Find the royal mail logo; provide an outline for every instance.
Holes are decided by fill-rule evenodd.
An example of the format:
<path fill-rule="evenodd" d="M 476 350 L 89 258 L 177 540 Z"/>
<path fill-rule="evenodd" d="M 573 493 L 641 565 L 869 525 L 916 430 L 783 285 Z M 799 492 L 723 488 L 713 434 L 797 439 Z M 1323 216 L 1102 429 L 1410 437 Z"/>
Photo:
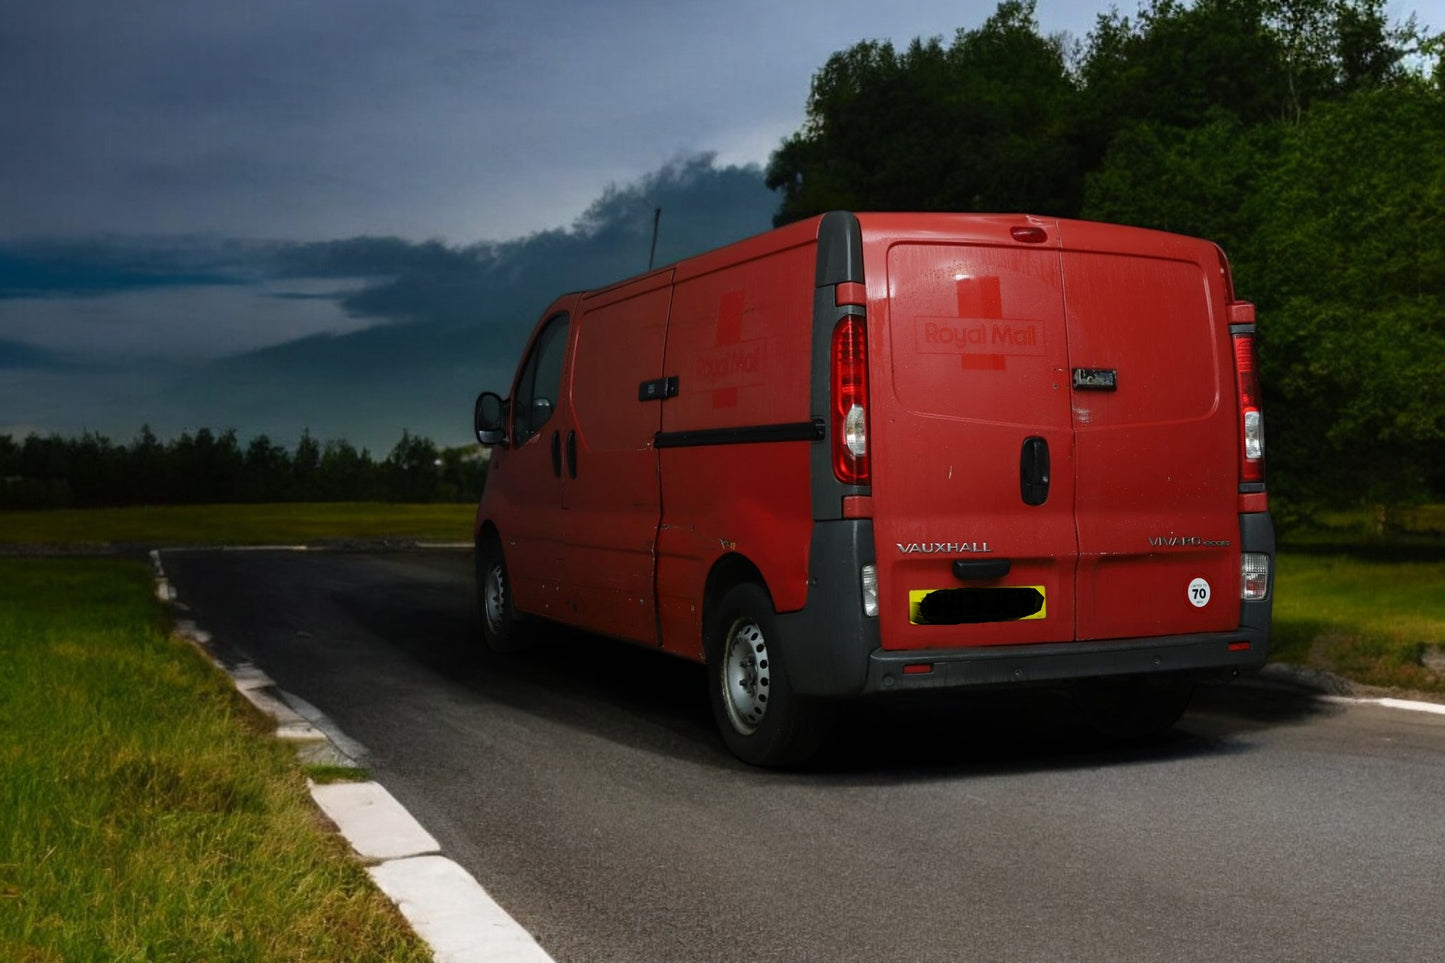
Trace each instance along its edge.
<path fill-rule="evenodd" d="M 958 319 L 919 318 L 916 323 L 916 350 L 923 353 L 944 354 L 982 353 L 1008 355 L 1041 355 L 1044 351 L 1044 331 L 1042 322 L 1013 320 Z"/>
<path fill-rule="evenodd" d="M 711 390 L 760 384 L 763 372 L 764 341 L 762 339 L 717 347 L 700 355 L 696 361 L 695 375 L 705 389 Z"/>

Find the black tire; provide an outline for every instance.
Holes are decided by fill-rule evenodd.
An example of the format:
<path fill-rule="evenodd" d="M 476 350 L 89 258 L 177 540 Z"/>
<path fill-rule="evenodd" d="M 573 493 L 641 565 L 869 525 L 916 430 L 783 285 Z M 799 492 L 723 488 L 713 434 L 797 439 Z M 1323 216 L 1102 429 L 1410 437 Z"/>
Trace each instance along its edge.
<path fill-rule="evenodd" d="M 516 611 L 509 577 L 500 543 L 493 537 L 480 543 L 476 552 L 476 589 L 482 639 L 487 649 L 495 653 L 513 653 L 527 648 L 531 641 L 531 625 Z"/>
<path fill-rule="evenodd" d="M 1159 734 L 1173 726 L 1187 709 L 1193 695 L 1194 681 L 1186 676 L 1161 675 L 1157 676 L 1133 676 L 1082 680 L 1073 687 L 1074 700 L 1088 724 L 1098 732 L 1111 737 L 1125 739 L 1140 739 Z"/>
<path fill-rule="evenodd" d="M 826 737 L 832 717 L 832 705 L 794 693 L 789 682 L 785 648 L 770 598 L 760 586 L 744 582 L 727 591 L 711 617 L 706 639 L 710 699 L 715 721 L 728 748 L 743 761 L 763 767 L 782 767 L 802 762 L 815 752 Z"/>

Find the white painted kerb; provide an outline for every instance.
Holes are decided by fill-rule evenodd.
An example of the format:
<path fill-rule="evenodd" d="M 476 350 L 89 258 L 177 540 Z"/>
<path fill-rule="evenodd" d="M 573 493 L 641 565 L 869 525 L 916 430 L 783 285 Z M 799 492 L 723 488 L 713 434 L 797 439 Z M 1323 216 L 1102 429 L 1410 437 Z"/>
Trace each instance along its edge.
<path fill-rule="evenodd" d="M 485 891 L 471 875 L 451 860 L 436 855 L 389 861 L 367 870 L 376 883 L 394 902 L 418 934 L 430 945 L 438 963 L 552 963 L 551 957 Z"/>
<path fill-rule="evenodd" d="M 440 845 L 383 786 L 374 782 L 311 785 L 311 794 L 321 808 L 337 826 L 359 855 L 367 859 L 387 860 L 438 852 Z"/>

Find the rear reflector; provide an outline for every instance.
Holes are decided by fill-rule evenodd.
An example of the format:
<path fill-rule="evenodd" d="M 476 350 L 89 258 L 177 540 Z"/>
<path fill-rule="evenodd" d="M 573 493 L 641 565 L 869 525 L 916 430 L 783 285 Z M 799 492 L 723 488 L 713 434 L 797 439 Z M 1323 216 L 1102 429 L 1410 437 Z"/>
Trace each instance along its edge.
<path fill-rule="evenodd" d="M 1249 651 L 1252 647 L 1251 643 L 1246 641 L 1230 643 L 1227 648 L 1229 652 L 1242 652 Z"/>
<path fill-rule="evenodd" d="M 902 668 L 905 675 L 925 674 L 933 672 L 933 665 L 930 663 L 919 663 L 915 664 L 907 664 Z"/>
<path fill-rule="evenodd" d="M 1262 513 L 1268 510 L 1268 495 L 1264 492 L 1241 492 L 1238 497 L 1238 510 L 1240 514 Z"/>
<path fill-rule="evenodd" d="M 866 286 L 860 282 L 840 282 L 835 287 L 835 306 L 862 306 L 866 304 Z"/>

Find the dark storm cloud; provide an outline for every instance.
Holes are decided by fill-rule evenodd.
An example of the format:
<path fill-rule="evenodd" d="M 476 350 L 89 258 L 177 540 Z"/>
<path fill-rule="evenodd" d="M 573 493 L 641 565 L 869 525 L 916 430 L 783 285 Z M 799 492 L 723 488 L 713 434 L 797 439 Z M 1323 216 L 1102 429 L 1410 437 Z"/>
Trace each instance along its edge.
<path fill-rule="evenodd" d="M 716 167 L 709 154 L 677 160 L 634 184 L 610 188 L 581 215 L 571 228 L 547 231 L 505 243 L 452 247 L 437 242 L 413 243 L 394 238 L 360 238 L 278 247 L 274 252 L 273 272 L 280 277 L 372 278 L 376 279 L 338 299 L 351 315 L 383 322 L 509 323 L 521 315 L 529 318 L 564 290 L 601 285 L 647 269 L 656 207 L 662 209 L 655 264 L 660 265 L 766 229 L 777 198 L 763 186 L 760 170 L 750 167 Z"/>
<path fill-rule="evenodd" d="M 466 440 L 471 397 L 482 387 L 505 389 L 520 346 L 546 303 L 565 291 L 604 285 L 647 269 L 655 207 L 662 211 L 656 258 L 658 266 L 767 229 L 776 201 L 756 167 L 718 167 L 708 155 L 678 160 L 634 183 L 609 188 L 570 226 L 502 243 L 459 246 L 378 236 L 298 243 L 203 238 L 14 242 L 0 246 L 0 264 L 10 264 L 0 310 L 0 432 L 99 430 L 127 438 L 146 422 L 162 435 L 204 425 L 294 439 L 303 429 L 376 447 L 392 442 L 404 427 L 454 444 Z M 218 337 L 220 316 L 238 319 L 240 351 L 197 353 Z M 67 333 L 75 302 L 89 305 L 93 318 Z M 172 355 L 150 345 L 166 339 L 191 339 Z M 312 311 L 310 328 L 298 327 L 297 311 Z M 58 367 L 69 360 L 83 367 L 84 375 Z M 129 317 L 148 319 L 126 329 Z"/>
<path fill-rule="evenodd" d="M 544 232 L 511 242 L 461 248 L 366 238 L 284 247 L 274 252 L 279 269 L 305 276 L 389 275 L 340 298 L 344 309 L 379 323 L 340 337 L 321 334 L 214 362 L 171 390 L 171 397 L 188 405 L 199 422 L 218 425 L 260 425 L 277 438 L 294 437 L 305 427 L 320 435 L 343 435 L 378 449 L 407 429 L 453 445 L 468 440 L 472 397 L 483 388 L 506 391 L 521 345 L 550 300 L 566 291 L 603 285 L 647 269 L 655 207 L 663 208 L 656 263 L 660 265 L 766 230 L 777 201 L 755 168 L 717 167 L 705 156 L 680 160 L 634 184 L 608 189 L 570 229 Z"/>
<path fill-rule="evenodd" d="M 71 362 L 55 352 L 46 351 L 24 343 L 0 339 L 0 371 L 11 369 L 45 370 L 52 371 L 69 369 L 73 366 Z"/>
<path fill-rule="evenodd" d="M 155 246 L 124 239 L 87 239 L 0 242 L 0 299 L 89 296 L 157 288 L 243 284 L 244 261 L 197 245 Z"/>
<path fill-rule="evenodd" d="M 662 208 L 656 260 L 659 265 L 765 228 L 775 201 L 756 168 L 717 167 L 709 155 L 680 159 L 630 185 L 610 188 L 568 228 L 541 232 L 508 242 L 459 246 L 389 237 L 357 237 L 318 242 L 275 242 L 209 237 L 158 238 L 110 237 L 0 241 L 0 302 L 80 300 L 91 304 L 90 321 L 82 325 L 73 313 L 56 319 L 37 309 L 0 311 L 0 338 L 64 349 L 65 325 L 73 324 L 75 349 L 114 352 L 165 351 L 152 345 L 187 340 L 186 357 L 196 356 L 207 324 L 219 328 L 222 315 L 247 328 L 215 342 L 222 353 L 326 332 L 341 333 L 372 325 L 406 323 L 507 323 L 534 313 L 561 290 L 602 284 L 646 269 L 651 246 L 654 208 Z M 333 323 L 321 315 L 301 318 L 268 302 L 328 302 L 334 305 Z M 129 314 L 109 320 L 99 317 L 129 296 L 150 294 L 151 301 L 128 300 Z M 166 307 L 149 312 L 158 319 L 142 324 L 147 305 L 166 291 L 173 297 Z M 208 318 L 204 290 L 219 289 Z M 219 308 L 220 291 L 231 291 L 227 307 Z"/>

